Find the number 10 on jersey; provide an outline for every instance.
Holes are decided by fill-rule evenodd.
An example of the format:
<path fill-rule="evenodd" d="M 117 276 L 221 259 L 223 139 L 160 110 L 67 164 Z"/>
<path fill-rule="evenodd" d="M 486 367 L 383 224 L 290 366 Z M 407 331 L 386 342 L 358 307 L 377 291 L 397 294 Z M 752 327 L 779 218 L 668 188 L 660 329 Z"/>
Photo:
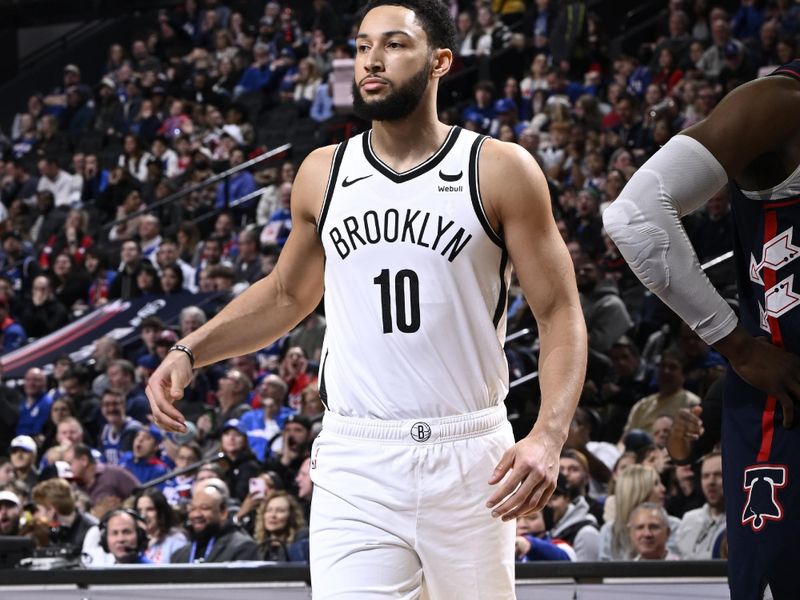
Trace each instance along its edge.
<path fill-rule="evenodd" d="M 419 281 L 418 276 L 413 270 L 404 269 L 397 272 L 394 278 L 394 302 L 392 302 L 390 269 L 385 269 L 373 280 L 374 284 L 380 286 L 383 333 L 393 333 L 392 304 L 395 308 L 396 326 L 401 333 L 412 333 L 417 331 L 420 325 Z M 408 306 L 406 301 L 407 295 L 409 299 Z"/>

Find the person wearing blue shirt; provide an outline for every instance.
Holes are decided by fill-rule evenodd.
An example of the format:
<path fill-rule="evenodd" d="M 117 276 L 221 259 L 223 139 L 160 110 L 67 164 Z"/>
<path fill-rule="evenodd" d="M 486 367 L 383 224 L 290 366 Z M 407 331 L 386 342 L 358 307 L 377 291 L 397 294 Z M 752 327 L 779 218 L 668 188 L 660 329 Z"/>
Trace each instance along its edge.
<path fill-rule="evenodd" d="M 3 341 L 2 352 L 6 353 L 17 349 L 27 342 L 27 335 L 22 327 L 10 314 L 10 310 L 8 298 L 4 295 L 0 295 L 0 329 L 3 335 Z"/>
<path fill-rule="evenodd" d="M 163 435 L 156 425 L 152 424 L 148 427 L 140 429 L 135 435 L 131 453 L 126 453 L 121 461 L 122 466 L 132 473 L 143 484 L 166 474 L 169 470 L 166 464 L 158 457 L 160 444 L 163 440 Z M 166 483 L 163 482 L 157 486 L 161 490 Z"/>
<path fill-rule="evenodd" d="M 233 203 L 237 200 L 251 193 L 257 189 L 257 185 L 253 176 L 248 170 L 243 170 L 230 177 L 227 188 L 228 198 L 228 203 Z M 218 185 L 216 198 L 214 207 L 218 209 L 226 208 L 226 188 L 224 180 Z M 230 159 L 230 168 L 236 167 L 244 162 L 244 151 L 240 148 L 236 148 L 231 152 Z M 249 210 L 254 210 L 259 198 L 255 197 L 234 208 L 237 213 L 247 212 Z"/>
<path fill-rule="evenodd" d="M 20 408 L 16 431 L 16 435 L 27 435 L 35 437 L 41 433 L 49 416 L 52 399 L 47 393 L 47 383 L 45 374 L 41 369 L 34 367 L 25 372 L 23 388 L 24 396 L 20 403 Z"/>
<path fill-rule="evenodd" d="M 281 428 L 276 419 L 279 409 L 277 401 L 270 397 L 266 397 L 261 400 L 262 408 L 248 411 L 241 416 L 239 422 L 240 429 L 246 434 L 251 449 L 259 461 L 263 461 L 270 456 L 271 452 L 269 445 L 271 440 L 281 435 Z"/>
<path fill-rule="evenodd" d="M 102 428 L 99 438 L 99 446 L 104 462 L 114 465 L 120 464 L 122 455 L 131 451 L 136 433 L 143 426 L 139 422 L 126 415 L 124 396 L 119 392 L 108 388 L 102 395 L 100 408 L 105 424 Z"/>

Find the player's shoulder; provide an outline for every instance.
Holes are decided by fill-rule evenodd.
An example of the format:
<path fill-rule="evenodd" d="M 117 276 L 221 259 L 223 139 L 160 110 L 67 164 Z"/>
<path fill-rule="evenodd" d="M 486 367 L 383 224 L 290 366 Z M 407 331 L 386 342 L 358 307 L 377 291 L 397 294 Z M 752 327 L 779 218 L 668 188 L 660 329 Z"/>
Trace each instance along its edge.
<path fill-rule="evenodd" d="M 338 145 L 333 144 L 314 149 L 302 162 L 298 174 L 300 177 L 301 171 L 308 176 L 315 177 L 320 177 L 320 171 L 327 173 L 332 163 Z"/>
<path fill-rule="evenodd" d="M 499 186 L 508 193 L 518 189 L 523 192 L 532 184 L 539 185 L 545 182 L 544 174 L 535 159 L 526 149 L 515 143 L 505 142 L 492 138 L 488 138 L 483 145 L 479 161 L 481 181 L 487 183 L 491 186 Z"/>
<path fill-rule="evenodd" d="M 330 145 L 315 149 L 302 161 L 293 184 L 292 195 L 293 212 L 297 209 L 311 221 L 318 214 L 320 205 L 325 192 L 337 145 Z"/>

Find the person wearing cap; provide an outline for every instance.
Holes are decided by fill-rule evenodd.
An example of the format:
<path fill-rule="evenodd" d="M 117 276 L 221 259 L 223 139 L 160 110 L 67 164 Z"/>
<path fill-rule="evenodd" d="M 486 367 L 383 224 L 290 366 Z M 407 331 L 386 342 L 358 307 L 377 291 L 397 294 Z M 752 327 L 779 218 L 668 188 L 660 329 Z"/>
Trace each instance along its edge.
<path fill-rule="evenodd" d="M 226 421 L 223 425 L 220 446 L 221 451 L 225 454 L 228 466 L 225 472 L 224 478 L 230 490 L 232 496 L 241 501 L 249 494 L 249 479 L 258 476 L 261 469 L 249 446 L 246 434 L 243 430 L 240 420 L 234 418 Z"/>
<path fill-rule="evenodd" d="M 589 512 L 589 507 L 584 497 L 571 491 L 567 479 L 563 474 L 559 474 L 556 488 L 548 504 L 552 516 L 553 524 L 549 531 L 549 536 L 565 541 L 574 548 L 577 561 L 594 561 L 598 560 L 600 548 L 600 533 L 598 529 L 597 519 Z"/>
<path fill-rule="evenodd" d="M 138 430 L 134 438 L 131 453 L 126 453 L 121 461 L 121 465 L 128 470 L 143 484 L 159 477 L 169 472 L 169 468 L 159 457 L 161 444 L 163 440 L 163 435 L 156 425 L 151 424 Z M 161 490 L 164 486 L 163 482 L 157 486 Z"/>
<path fill-rule="evenodd" d="M 34 485 L 38 479 L 38 473 L 36 469 L 38 451 L 36 443 L 32 437 L 28 435 L 17 435 L 11 442 L 9 449 L 11 464 L 13 465 L 16 479 L 23 482 L 30 487 Z M 49 414 L 49 410 L 45 414 Z"/>
<path fill-rule="evenodd" d="M 86 534 L 90 528 L 98 524 L 98 520 L 94 517 L 79 510 L 76 504 L 74 494 L 68 481 L 62 478 L 56 477 L 38 483 L 31 492 L 32 501 L 40 507 L 51 526 L 50 540 L 56 544 L 68 544 L 81 549 Z"/>
<path fill-rule="evenodd" d="M 20 518 L 22 511 L 22 504 L 18 496 L 12 491 L 5 490 L 0 492 L 0 536 L 15 536 L 19 534 L 20 526 Z"/>

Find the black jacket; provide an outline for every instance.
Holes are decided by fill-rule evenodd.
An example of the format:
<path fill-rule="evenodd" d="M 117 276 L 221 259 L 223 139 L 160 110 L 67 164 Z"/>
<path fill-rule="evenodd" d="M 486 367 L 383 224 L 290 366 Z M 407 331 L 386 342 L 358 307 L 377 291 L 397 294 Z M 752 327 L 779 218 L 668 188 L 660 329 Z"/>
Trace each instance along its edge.
<path fill-rule="evenodd" d="M 228 522 L 223 528 L 222 532 L 215 540 L 211 551 L 204 561 L 217 563 L 241 560 L 262 560 L 258 546 L 254 540 Z M 192 552 L 193 543 L 190 543 L 173 553 L 170 560 L 171 563 L 188 563 Z M 203 558 L 204 553 L 197 545 L 194 559 Z"/>

